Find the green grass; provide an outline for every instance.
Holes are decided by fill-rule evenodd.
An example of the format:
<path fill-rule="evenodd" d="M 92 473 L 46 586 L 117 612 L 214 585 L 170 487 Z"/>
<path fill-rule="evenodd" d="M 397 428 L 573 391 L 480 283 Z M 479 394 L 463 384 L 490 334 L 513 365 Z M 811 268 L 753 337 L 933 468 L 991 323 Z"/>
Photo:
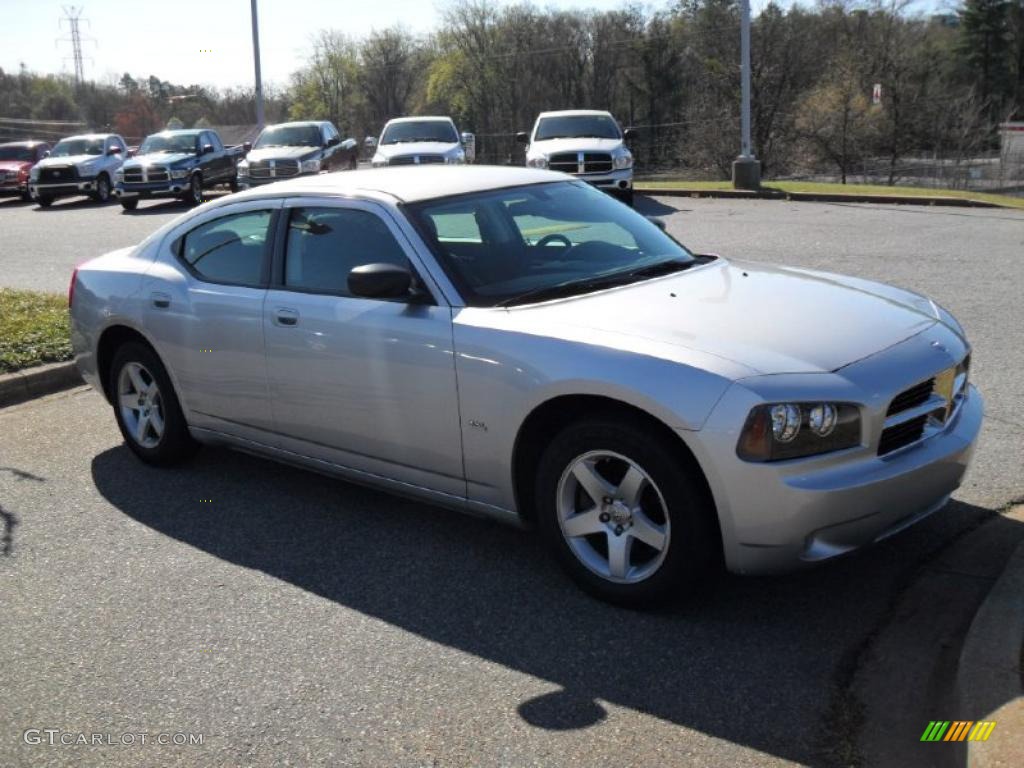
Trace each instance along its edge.
<path fill-rule="evenodd" d="M 66 297 L 55 294 L 0 288 L 0 373 L 5 373 L 45 363 L 67 360 L 72 357 L 68 309 Z"/>
<path fill-rule="evenodd" d="M 807 193 L 895 195 L 928 198 L 933 197 L 951 197 L 984 201 L 1007 207 L 1024 209 L 1024 198 L 970 191 L 898 186 L 809 182 L 783 182 L 767 182 L 762 186 L 766 189 L 797 193 Z M 730 181 L 691 181 L 679 180 L 651 181 L 637 182 L 636 187 L 639 191 L 655 188 L 670 189 L 691 189 L 701 191 L 728 190 L 733 188 Z"/>

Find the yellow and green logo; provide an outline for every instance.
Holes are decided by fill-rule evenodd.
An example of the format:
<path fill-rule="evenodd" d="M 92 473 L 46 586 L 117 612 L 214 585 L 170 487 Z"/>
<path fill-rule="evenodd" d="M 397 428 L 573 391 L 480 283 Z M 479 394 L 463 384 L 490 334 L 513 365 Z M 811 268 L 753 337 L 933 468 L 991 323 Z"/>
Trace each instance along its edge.
<path fill-rule="evenodd" d="M 921 737 L 920 741 L 987 741 L 996 725 L 995 721 L 930 721 Z"/>

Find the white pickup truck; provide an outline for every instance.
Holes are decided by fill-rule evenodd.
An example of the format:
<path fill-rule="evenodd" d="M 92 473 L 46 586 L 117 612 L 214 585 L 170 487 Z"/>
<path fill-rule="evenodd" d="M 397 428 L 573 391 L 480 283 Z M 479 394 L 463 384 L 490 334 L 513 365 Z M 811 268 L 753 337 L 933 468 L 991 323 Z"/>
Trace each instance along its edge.
<path fill-rule="evenodd" d="M 29 189 L 31 195 L 41 207 L 49 207 L 57 197 L 86 195 L 98 202 L 105 203 L 110 200 L 115 176 L 120 169 L 127 156 L 127 147 L 121 135 L 104 133 L 73 136 L 62 139 L 53 148 L 48 156 L 33 167 L 30 172 Z"/>
<path fill-rule="evenodd" d="M 610 112 L 593 110 L 565 110 L 540 113 L 531 133 L 518 132 L 515 140 L 526 145 L 526 165 L 569 173 L 605 191 L 616 195 L 629 205 L 633 205 L 633 157 L 625 142 L 634 136 L 631 129 L 622 130 Z"/>
<path fill-rule="evenodd" d="M 475 158 L 475 136 L 470 133 L 459 134 L 453 120 L 448 116 L 398 117 L 387 122 L 376 145 L 376 151 L 371 161 L 372 167 L 430 164 L 457 164 L 472 163 Z"/>

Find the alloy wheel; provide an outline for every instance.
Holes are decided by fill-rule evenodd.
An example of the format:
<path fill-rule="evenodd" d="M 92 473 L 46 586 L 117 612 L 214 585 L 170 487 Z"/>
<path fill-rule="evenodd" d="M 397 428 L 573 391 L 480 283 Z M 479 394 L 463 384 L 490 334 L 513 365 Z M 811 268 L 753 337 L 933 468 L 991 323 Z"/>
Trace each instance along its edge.
<path fill-rule="evenodd" d="M 664 561 L 670 542 L 670 520 L 664 497 L 650 476 L 637 464 L 625 456 L 606 450 L 586 452 L 572 461 L 562 475 L 557 488 L 557 509 L 559 526 L 569 548 L 581 563 L 600 577 L 616 583 L 629 584 L 641 582 L 655 573 Z"/>
<path fill-rule="evenodd" d="M 165 419 L 161 394 L 156 380 L 147 368 L 138 362 L 129 362 L 121 369 L 118 380 L 118 405 L 126 430 L 137 444 L 145 448 L 154 448 L 159 445 L 164 433 Z"/>

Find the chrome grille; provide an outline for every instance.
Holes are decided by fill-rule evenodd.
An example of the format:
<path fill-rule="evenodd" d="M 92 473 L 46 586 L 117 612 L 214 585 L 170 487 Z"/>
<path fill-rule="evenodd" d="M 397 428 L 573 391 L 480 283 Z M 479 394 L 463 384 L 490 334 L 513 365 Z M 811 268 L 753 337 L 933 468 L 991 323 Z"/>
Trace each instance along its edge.
<path fill-rule="evenodd" d="M 150 166 L 146 172 L 146 177 L 149 182 L 159 182 L 166 181 L 170 178 L 166 167 L 158 166 Z"/>
<path fill-rule="evenodd" d="M 141 167 L 132 167 L 128 168 L 125 168 L 123 172 L 124 174 L 123 178 L 125 183 L 141 183 L 143 180 L 143 171 Z"/>
<path fill-rule="evenodd" d="M 613 166 L 610 154 L 604 153 L 584 153 L 583 157 L 584 173 L 606 173 L 611 171 Z"/>
<path fill-rule="evenodd" d="M 436 154 L 428 154 L 424 155 L 405 155 L 393 157 L 389 160 L 388 165 L 393 166 L 400 166 L 422 164 L 440 164 L 444 162 L 444 156 Z"/>
<path fill-rule="evenodd" d="M 249 175 L 253 178 L 261 179 L 274 178 L 284 178 L 294 176 L 299 173 L 299 162 L 295 160 L 263 160 L 251 163 L 249 169 Z"/>
<path fill-rule="evenodd" d="M 902 391 L 893 398 L 888 407 L 877 453 L 881 456 L 913 444 L 942 430 L 952 418 L 968 393 L 967 379 L 970 362 L 969 354 L 956 366 L 945 369 L 934 376 Z"/>
<path fill-rule="evenodd" d="M 550 170 L 576 174 L 579 169 L 579 158 L 578 153 L 563 153 L 550 156 L 548 164 Z"/>
<path fill-rule="evenodd" d="M 575 153 L 558 153 L 550 156 L 548 163 L 549 169 L 573 174 L 608 173 L 614 168 L 610 153 L 602 153 L 573 152 Z"/>

